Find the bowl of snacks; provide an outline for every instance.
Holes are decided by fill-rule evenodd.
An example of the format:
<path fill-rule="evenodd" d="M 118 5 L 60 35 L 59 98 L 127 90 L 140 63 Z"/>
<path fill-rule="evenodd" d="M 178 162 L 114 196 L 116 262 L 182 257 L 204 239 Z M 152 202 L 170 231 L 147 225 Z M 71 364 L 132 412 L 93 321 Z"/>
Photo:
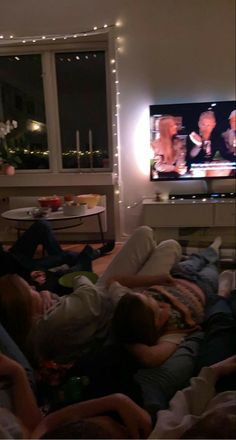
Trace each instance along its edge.
<path fill-rule="evenodd" d="M 74 202 L 65 202 L 63 206 L 63 212 L 65 215 L 72 216 L 78 216 L 84 214 L 87 208 L 87 205 L 85 204 L 81 204 Z"/>
<path fill-rule="evenodd" d="M 93 208 L 100 202 L 101 196 L 98 194 L 85 194 L 83 195 L 77 195 L 76 198 L 77 202 L 81 204 L 82 203 L 83 203 L 87 204 L 88 208 Z"/>
<path fill-rule="evenodd" d="M 47 196 L 38 198 L 38 202 L 41 208 L 49 208 L 53 211 L 57 211 L 61 206 L 61 199 L 59 196 L 53 195 L 55 196 Z"/>

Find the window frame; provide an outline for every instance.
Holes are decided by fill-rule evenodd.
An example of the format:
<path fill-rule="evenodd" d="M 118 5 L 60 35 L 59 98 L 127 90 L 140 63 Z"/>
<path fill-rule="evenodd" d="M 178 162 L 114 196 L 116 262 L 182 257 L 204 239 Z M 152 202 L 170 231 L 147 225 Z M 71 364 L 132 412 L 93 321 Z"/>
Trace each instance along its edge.
<path fill-rule="evenodd" d="M 49 42 L 26 43 L 21 45 L 7 46 L 0 47 L 0 56 L 41 54 L 43 86 L 48 143 L 49 157 L 49 169 L 33 169 L 17 170 L 17 174 L 33 173 L 36 174 L 72 174 L 79 173 L 83 174 L 88 173 L 97 173 L 112 172 L 113 166 L 113 158 L 112 151 L 113 151 L 111 123 L 111 86 L 109 56 L 109 32 L 86 37 L 86 39 L 77 38 L 76 41 L 62 41 L 53 43 Z M 106 93 L 107 109 L 107 121 L 108 143 L 109 167 L 103 168 L 68 168 L 66 169 L 62 167 L 62 153 L 60 137 L 60 127 L 56 71 L 55 54 L 62 52 L 72 52 L 76 51 L 83 52 L 100 50 L 104 51 L 105 57 Z"/>

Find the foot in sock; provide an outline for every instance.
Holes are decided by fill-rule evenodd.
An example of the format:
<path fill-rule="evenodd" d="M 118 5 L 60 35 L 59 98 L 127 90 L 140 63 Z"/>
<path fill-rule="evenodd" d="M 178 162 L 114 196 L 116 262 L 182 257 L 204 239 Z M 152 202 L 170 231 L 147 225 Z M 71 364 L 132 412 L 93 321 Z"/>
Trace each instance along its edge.
<path fill-rule="evenodd" d="M 212 247 L 215 251 L 219 256 L 219 249 L 222 244 L 222 238 L 219 236 L 217 236 L 214 240 L 212 244 L 209 246 Z"/>
<path fill-rule="evenodd" d="M 105 255 L 113 250 L 115 245 L 115 241 L 114 240 L 110 240 L 101 247 L 95 250 L 93 250 L 93 259 L 99 258 L 100 257 L 104 255 Z"/>
<path fill-rule="evenodd" d="M 233 288 L 233 286 L 234 272 L 230 270 L 226 270 L 222 272 L 219 277 L 219 282 L 218 295 L 222 297 L 227 298 L 230 294 Z"/>

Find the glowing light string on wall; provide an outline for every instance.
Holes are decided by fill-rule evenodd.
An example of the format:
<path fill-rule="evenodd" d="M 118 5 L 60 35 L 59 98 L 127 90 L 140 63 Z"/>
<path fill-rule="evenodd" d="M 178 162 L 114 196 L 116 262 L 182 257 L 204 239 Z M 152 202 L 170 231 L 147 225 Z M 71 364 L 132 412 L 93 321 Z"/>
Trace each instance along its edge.
<path fill-rule="evenodd" d="M 112 122 L 113 136 L 114 147 L 113 150 L 113 162 L 115 182 L 115 187 L 114 191 L 116 200 L 119 205 L 126 209 L 130 209 L 135 208 L 142 204 L 142 198 L 138 201 L 132 201 L 126 205 L 124 202 L 124 197 L 123 195 L 124 189 L 122 185 L 122 182 L 120 170 L 121 151 L 120 146 L 119 126 L 120 120 L 120 113 L 121 107 L 120 103 L 119 72 L 118 65 L 119 61 L 119 57 L 122 53 L 124 49 L 123 46 L 123 38 L 118 35 L 115 39 L 115 57 L 110 59 L 111 72 L 111 76 L 114 78 L 113 83 L 115 96 L 113 114 L 113 124 Z M 120 22 L 115 25 L 120 27 Z"/>
<path fill-rule="evenodd" d="M 95 26 L 91 29 L 89 29 L 72 33 L 54 34 L 33 35 L 27 36 L 16 36 L 13 34 L 9 35 L 0 34 L 0 46 L 8 46 L 18 44 L 37 43 L 54 42 L 60 40 L 60 41 L 70 39 L 70 40 L 83 37 L 86 37 L 90 35 L 94 35 L 103 33 L 110 29 L 120 25 L 120 23 L 119 22 L 112 24 L 105 24 L 101 26 Z"/>

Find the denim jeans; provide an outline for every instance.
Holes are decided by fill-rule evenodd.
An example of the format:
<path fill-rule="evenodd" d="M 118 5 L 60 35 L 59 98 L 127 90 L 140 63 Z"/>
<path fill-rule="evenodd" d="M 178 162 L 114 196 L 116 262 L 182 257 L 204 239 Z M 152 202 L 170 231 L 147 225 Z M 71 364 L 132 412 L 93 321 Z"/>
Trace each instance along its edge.
<path fill-rule="evenodd" d="M 155 420 L 156 412 L 161 409 L 167 409 L 169 401 L 177 391 L 188 385 L 191 377 L 197 374 L 203 366 L 208 366 L 220 361 L 236 353 L 236 338 L 235 340 L 236 321 L 233 317 L 231 309 L 228 304 L 227 301 L 218 297 L 216 302 L 208 311 L 208 315 L 203 327 L 204 332 L 196 332 L 186 338 L 173 355 L 159 367 L 147 369 L 141 369 L 135 374 L 135 379 L 141 388 L 144 409 L 145 407 Z M 235 389 L 235 374 L 220 380 L 217 385 L 217 390 L 221 391 L 229 389 Z"/>
<path fill-rule="evenodd" d="M 17 257 L 26 268 L 30 271 L 37 269 L 46 270 L 63 264 L 67 264 L 70 266 L 81 264 L 80 270 L 91 270 L 91 264 L 89 267 L 87 257 L 83 262 L 83 254 L 71 251 L 63 251 L 63 250 L 55 237 L 49 222 L 45 220 L 38 220 L 31 225 L 22 235 L 12 247 L 11 246 L 10 252 Z M 42 245 L 47 254 L 47 255 L 41 258 L 34 259 L 34 255 L 38 245 Z"/>
<path fill-rule="evenodd" d="M 218 255 L 212 247 L 208 247 L 202 251 L 197 254 L 192 254 L 187 260 L 179 262 L 172 267 L 171 272 L 172 276 L 186 279 L 195 283 L 202 289 L 205 295 L 206 303 L 206 307 L 214 304 L 217 298 L 219 273 L 217 265 L 218 259 Z"/>

